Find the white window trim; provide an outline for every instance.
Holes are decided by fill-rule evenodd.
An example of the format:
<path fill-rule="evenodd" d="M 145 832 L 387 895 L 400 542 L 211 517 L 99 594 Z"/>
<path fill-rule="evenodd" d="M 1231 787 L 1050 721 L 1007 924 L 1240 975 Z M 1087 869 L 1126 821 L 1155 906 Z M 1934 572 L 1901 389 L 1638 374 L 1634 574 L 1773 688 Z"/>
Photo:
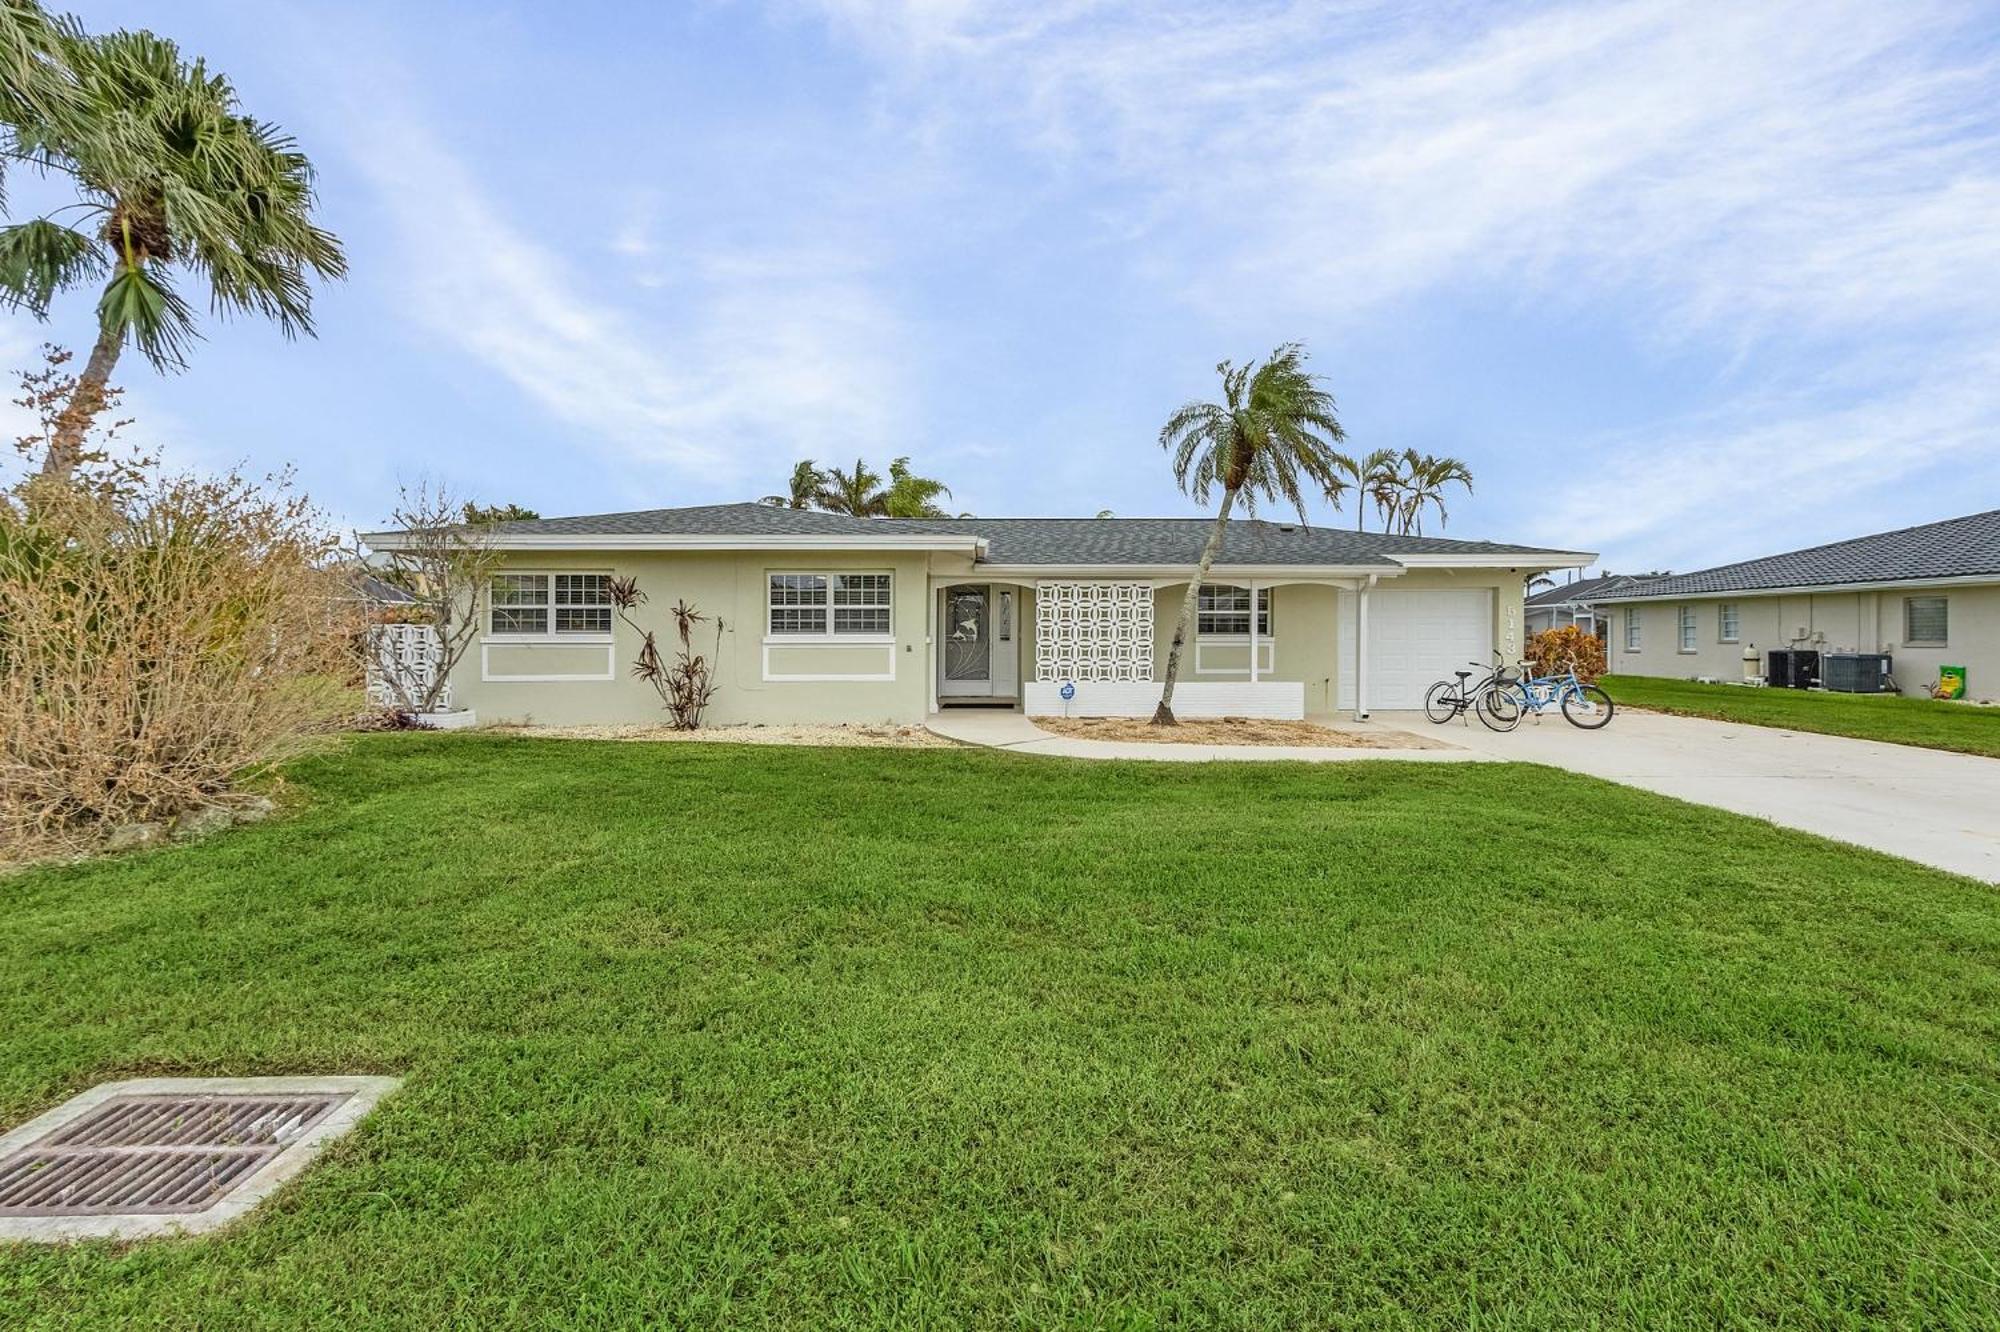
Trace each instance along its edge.
<path fill-rule="evenodd" d="M 1692 655 L 1698 653 L 1699 637 L 1698 617 L 1694 607 L 1687 605 L 1681 605 L 1676 608 L 1677 612 L 1676 633 L 1677 653 L 1683 655 Z"/>
<path fill-rule="evenodd" d="M 1740 608 L 1741 602 L 1719 602 L 1717 606 L 1717 622 L 1718 644 L 1736 644 L 1741 642 Z M 1726 632 L 1727 619 L 1732 612 L 1737 622 L 1735 634 Z"/>
<path fill-rule="evenodd" d="M 894 571 L 887 569 L 773 569 L 764 571 L 765 596 L 762 645 L 767 646 L 876 646 L 895 643 L 897 590 Z M 882 575 L 889 579 L 889 630 L 881 633 L 840 633 L 833 630 L 836 619 L 833 580 L 839 576 Z M 811 577 L 827 579 L 826 629 L 818 632 L 776 632 L 771 629 L 771 612 L 780 607 L 771 601 L 771 579 L 780 577 Z M 766 679 L 791 680 L 866 678 L 893 678 L 892 674 L 885 677 L 809 676 L 771 676 L 767 668 Z"/>
<path fill-rule="evenodd" d="M 560 575 L 598 575 L 611 577 L 610 571 L 602 569 L 524 569 L 507 568 L 492 571 L 481 594 L 483 599 L 481 644 L 516 645 L 609 645 L 615 642 L 615 608 L 607 607 L 613 614 L 614 631 L 595 631 L 560 630 L 555 627 L 558 607 L 555 597 L 555 576 Z M 538 577 L 545 580 L 547 599 L 539 609 L 545 610 L 549 628 L 540 632 L 493 631 L 492 581 L 500 577 Z M 534 676 L 521 679 L 576 678 Z M 515 677 L 492 677 L 504 681 Z M 577 603 L 563 603 L 573 607 Z"/>
<path fill-rule="evenodd" d="M 1252 635 L 1247 631 L 1214 632 L 1205 630 L 1200 626 L 1203 615 L 1231 615 L 1247 613 L 1230 610 L 1201 610 L 1198 596 L 1196 616 L 1196 638 L 1216 644 L 1248 644 Z M 1267 586 L 1256 589 L 1257 613 L 1257 637 L 1260 642 L 1274 642 L 1274 602 L 1271 588 Z M 1229 590 L 1248 593 L 1248 588 L 1240 584 L 1205 584 L 1203 590 Z"/>
<path fill-rule="evenodd" d="M 1642 637 L 1640 613 L 1638 607 L 1626 607 L 1624 613 L 1623 640 L 1625 652 L 1634 653 L 1642 651 Z"/>
<path fill-rule="evenodd" d="M 1949 595 L 1906 596 L 1902 600 L 1902 646 L 1907 647 L 1930 649 L 1948 648 L 1950 627 Z M 1917 639 L 1910 636 L 1910 619 L 1911 603 L 1919 600 L 1943 602 L 1943 613 L 1945 620 L 1945 636 L 1937 639 Z"/>

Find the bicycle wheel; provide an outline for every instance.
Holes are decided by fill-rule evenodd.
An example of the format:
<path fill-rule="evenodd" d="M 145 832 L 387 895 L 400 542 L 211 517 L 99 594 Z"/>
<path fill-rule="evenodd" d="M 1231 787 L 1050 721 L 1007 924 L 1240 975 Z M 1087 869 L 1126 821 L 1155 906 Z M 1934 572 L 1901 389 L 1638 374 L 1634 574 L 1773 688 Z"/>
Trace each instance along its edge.
<path fill-rule="evenodd" d="M 1490 689 L 1479 697 L 1476 708 L 1482 722 L 1497 732 L 1510 732 L 1518 726 L 1523 716 L 1523 710 L 1520 699 L 1512 689 Z"/>
<path fill-rule="evenodd" d="M 1583 686 L 1577 691 L 1565 693 L 1561 706 L 1564 717 L 1572 724 L 1584 729 L 1599 729 L 1609 723 L 1614 711 L 1614 703 L 1608 694 L 1598 686 Z"/>
<path fill-rule="evenodd" d="M 1424 708 L 1428 719 L 1435 724 L 1444 724 L 1460 713 L 1458 695 L 1451 682 L 1439 681 L 1432 685 L 1426 695 Z"/>

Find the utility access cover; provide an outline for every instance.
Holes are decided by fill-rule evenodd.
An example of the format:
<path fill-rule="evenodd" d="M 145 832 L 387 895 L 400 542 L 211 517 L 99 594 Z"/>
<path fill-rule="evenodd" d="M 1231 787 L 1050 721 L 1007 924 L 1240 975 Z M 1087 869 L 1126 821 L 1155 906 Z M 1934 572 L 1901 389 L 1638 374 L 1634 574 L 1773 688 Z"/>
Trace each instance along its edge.
<path fill-rule="evenodd" d="M 0 1139 L 0 1239 L 59 1240 L 95 1237 L 127 1238 L 211 1230 L 243 1214 L 298 1171 L 329 1141 L 345 1133 L 399 1082 L 389 1078 L 328 1077 L 324 1078 L 146 1079 L 98 1086 Z"/>

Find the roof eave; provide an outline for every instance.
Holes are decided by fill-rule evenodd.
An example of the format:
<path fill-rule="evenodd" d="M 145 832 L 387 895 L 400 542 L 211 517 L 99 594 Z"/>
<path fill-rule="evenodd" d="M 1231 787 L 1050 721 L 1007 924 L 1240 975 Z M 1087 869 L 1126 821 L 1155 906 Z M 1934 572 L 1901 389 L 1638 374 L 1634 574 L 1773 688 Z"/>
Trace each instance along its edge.
<path fill-rule="evenodd" d="M 568 533 L 564 534 L 490 534 L 478 544 L 498 551 L 675 551 L 716 552 L 746 550 L 814 551 L 886 550 L 968 552 L 979 558 L 987 549 L 987 539 L 971 535 L 941 534 L 787 534 L 727 536 L 655 534 Z M 372 549 L 393 552 L 410 548 L 407 531 L 361 533 L 361 540 Z"/>
<path fill-rule="evenodd" d="M 1913 579 L 1896 579 L 1759 587 L 1734 588 L 1711 591 L 1674 590 L 1651 593 L 1635 593 L 1629 590 L 1589 599 L 1590 604 L 1613 604 L 1653 601 L 1682 601 L 1724 599 L 1733 597 L 1803 595 L 1847 592 L 1888 591 L 1916 587 L 1982 586 L 2000 584 L 2000 572 Z"/>

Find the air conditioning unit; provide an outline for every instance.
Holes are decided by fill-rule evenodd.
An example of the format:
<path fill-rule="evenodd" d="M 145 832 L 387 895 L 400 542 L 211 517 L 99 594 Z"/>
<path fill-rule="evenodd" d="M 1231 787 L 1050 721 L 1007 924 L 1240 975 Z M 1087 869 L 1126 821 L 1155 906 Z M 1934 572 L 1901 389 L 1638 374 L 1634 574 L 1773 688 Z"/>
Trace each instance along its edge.
<path fill-rule="evenodd" d="M 1804 689 L 1812 688 L 1818 681 L 1820 673 L 1820 654 L 1814 651 L 1795 649 L 1771 650 L 1767 656 L 1766 682 L 1769 687 Z"/>
<path fill-rule="evenodd" d="M 1888 691 L 1892 665 L 1890 655 L 1881 653 L 1830 653 L 1824 659 L 1823 686 L 1828 691 L 1854 693 L 1882 693 Z"/>

